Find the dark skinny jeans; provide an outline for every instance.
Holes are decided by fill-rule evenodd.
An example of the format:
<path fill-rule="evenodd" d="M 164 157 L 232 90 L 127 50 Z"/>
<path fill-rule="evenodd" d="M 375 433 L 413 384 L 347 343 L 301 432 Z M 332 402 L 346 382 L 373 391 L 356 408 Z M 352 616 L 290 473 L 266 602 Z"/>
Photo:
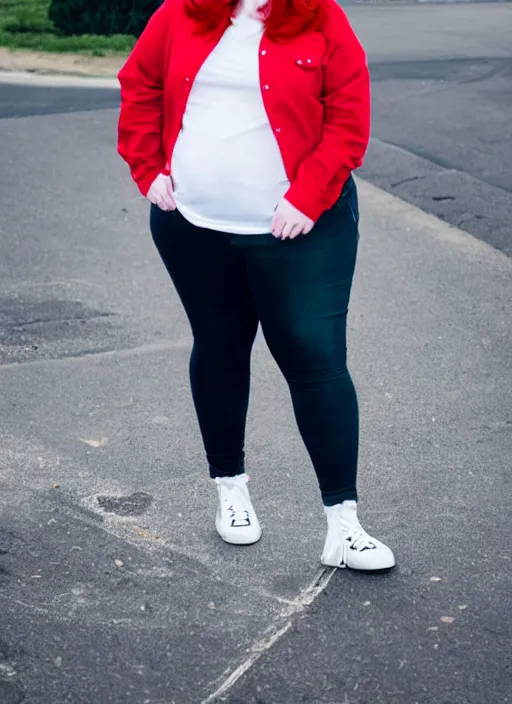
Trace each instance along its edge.
<path fill-rule="evenodd" d="M 358 242 L 358 208 L 355 182 L 349 179 L 338 202 L 320 218 L 309 235 L 283 241 L 268 235 L 235 235 L 199 228 L 191 224 L 178 212 L 165 212 L 153 205 L 151 209 L 151 229 L 154 241 L 188 315 L 194 338 L 190 367 L 192 393 L 212 477 L 235 475 L 244 472 L 244 437 L 249 398 L 251 349 L 260 322 L 268 346 L 289 386 L 298 427 L 315 469 L 325 505 L 333 505 L 347 499 L 357 499 L 356 482 L 359 426 L 357 396 L 346 363 L 346 320 Z"/>

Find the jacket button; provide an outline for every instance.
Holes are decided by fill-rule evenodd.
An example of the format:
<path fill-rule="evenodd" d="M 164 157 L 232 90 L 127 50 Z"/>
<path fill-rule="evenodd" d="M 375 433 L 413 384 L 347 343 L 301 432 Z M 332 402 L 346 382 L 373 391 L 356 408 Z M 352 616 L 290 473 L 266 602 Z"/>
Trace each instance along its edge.
<path fill-rule="evenodd" d="M 261 53 L 262 56 L 264 56 L 268 53 L 267 52 L 266 50 L 262 50 Z"/>
<path fill-rule="evenodd" d="M 271 87 L 267 84 L 266 84 L 262 87 L 264 87 L 264 90 L 269 90 L 270 88 Z"/>
<path fill-rule="evenodd" d="M 281 128 L 276 128 L 275 131 L 276 133 L 280 133 L 281 132 Z"/>
<path fill-rule="evenodd" d="M 299 65 L 302 65 L 303 61 L 300 59 L 299 59 L 295 62 Z"/>

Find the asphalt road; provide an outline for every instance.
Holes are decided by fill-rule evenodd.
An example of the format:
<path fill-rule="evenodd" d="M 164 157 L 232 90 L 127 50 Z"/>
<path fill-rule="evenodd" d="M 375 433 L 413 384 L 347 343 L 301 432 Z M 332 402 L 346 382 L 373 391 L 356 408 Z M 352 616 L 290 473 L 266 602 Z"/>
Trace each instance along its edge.
<path fill-rule="evenodd" d="M 349 7 L 349 14 L 368 51 L 373 80 L 373 140 L 361 175 L 377 185 L 432 214 L 471 233 L 510 255 L 512 251 L 512 227 L 510 223 L 512 180 L 512 45 L 508 27 L 512 24 L 512 5 L 443 5 L 401 7 Z"/>
<path fill-rule="evenodd" d="M 56 87 L 46 86 L 5 84 L 0 84 L 0 118 L 6 118 L 45 115 L 116 108 L 119 104 L 119 90 L 100 88 L 64 87 Z"/>
<path fill-rule="evenodd" d="M 4 119 L 0 121 L 0 404 L 0 704 L 203 704 L 216 700 L 239 704 L 504 704 L 512 701 L 510 668 L 511 606 L 510 458 L 512 450 L 511 272 L 508 224 L 510 220 L 510 74 L 485 69 L 511 65 L 507 5 L 453 7 L 351 7 L 350 14 L 369 51 L 375 80 L 375 137 L 363 175 L 390 193 L 361 182 L 362 220 L 361 250 L 350 319 L 350 360 L 360 397 L 362 424 L 361 480 L 362 510 L 367 527 L 397 551 L 399 568 L 384 577 L 318 570 L 325 525 L 313 475 L 298 437 L 286 389 L 260 338 L 254 351 L 254 390 L 248 448 L 252 492 L 265 532 L 261 543 L 247 550 L 224 545 L 213 532 L 215 498 L 208 483 L 187 383 L 188 325 L 147 234 L 147 204 L 137 195 L 115 151 L 116 92 L 0 87 Z M 428 211 L 453 206 L 441 215 L 454 222 L 464 214 L 463 233 L 394 197 L 395 193 Z"/>

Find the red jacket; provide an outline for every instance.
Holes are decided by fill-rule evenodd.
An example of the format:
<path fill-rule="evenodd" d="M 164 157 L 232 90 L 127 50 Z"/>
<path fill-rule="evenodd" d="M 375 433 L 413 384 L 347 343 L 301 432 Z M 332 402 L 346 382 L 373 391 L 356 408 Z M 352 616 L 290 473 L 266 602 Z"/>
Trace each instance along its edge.
<path fill-rule="evenodd" d="M 315 222 L 323 212 L 334 204 L 352 170 L 360 166 L 369 140 L 370 118 L 369 76 L 365 54 L 344 13 L 334 0 L 327 0 L 331 6 L 329 20 L 322 31 L 306 33 L 287 43 L 274 43 L 263 33 L 260 48 L 260 79 L 264 105 L 278 143 L 290 184 L 286 199 Z M 157 174 L 169 171 L 173 151 L 181 126 L 190 90 L 200 68 L 219 41 L 226 27 L 220 27 L 215 36 L 195 34 L 193 21 L 185 14 L 183 0 L 167 0 L 153 16 L 119 75 L 121 90 L 118 151 L 129 165 L 134 179 L 145 196 Z"/>

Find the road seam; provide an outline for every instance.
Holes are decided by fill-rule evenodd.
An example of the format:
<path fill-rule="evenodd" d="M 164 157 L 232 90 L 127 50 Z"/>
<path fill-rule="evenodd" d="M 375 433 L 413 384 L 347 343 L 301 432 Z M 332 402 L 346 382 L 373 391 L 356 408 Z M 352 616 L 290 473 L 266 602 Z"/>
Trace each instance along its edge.
<path fill-rule="evenodd" d="M 277 616 L 274 622 L 262 638 L 255 641 L 250 648 L 251 652 L 235 669 L 228 668 L 219 679 L 217 688 L 199 704 L 211 704 L 227 692 L 255 665 L 257 661 L 277 643 L 292 627 L 294 618 L 306 610 L 325 589 L 328 585 L 336 570 L 324 567 L 320 569 L 313 581 L 299 593 L 297 597 Z"/>
<path fill-rule="evenodd" d="M 20 369 L 25 367 L 52 366 L 60 363 L 69 362 L 80 362 L 86 360 L 94 359 L 123 358 L 159 352 L 163 352 L 178 348 L 191 346 L 191 341 L 188 337 L 173 341 L 165 341 L 152 343 L 120 349 L 93 351 L 87 351 L 71 355 L 66 355 L 55 358 L 40 359 L 15 362 L 0 363 L 0 374 L 4 370 Z"/>
<path fill-rule="evenodd" d="M 0 83 L 5 84 L 14 85 L 44 87 L 89 88 L 101 88 L 113 90 L 119 90 L 119 81 L 114 77 L 81 76 L 66 74 L 39 74 L 30 72 L 2 70 L 0 68 Z"/>

